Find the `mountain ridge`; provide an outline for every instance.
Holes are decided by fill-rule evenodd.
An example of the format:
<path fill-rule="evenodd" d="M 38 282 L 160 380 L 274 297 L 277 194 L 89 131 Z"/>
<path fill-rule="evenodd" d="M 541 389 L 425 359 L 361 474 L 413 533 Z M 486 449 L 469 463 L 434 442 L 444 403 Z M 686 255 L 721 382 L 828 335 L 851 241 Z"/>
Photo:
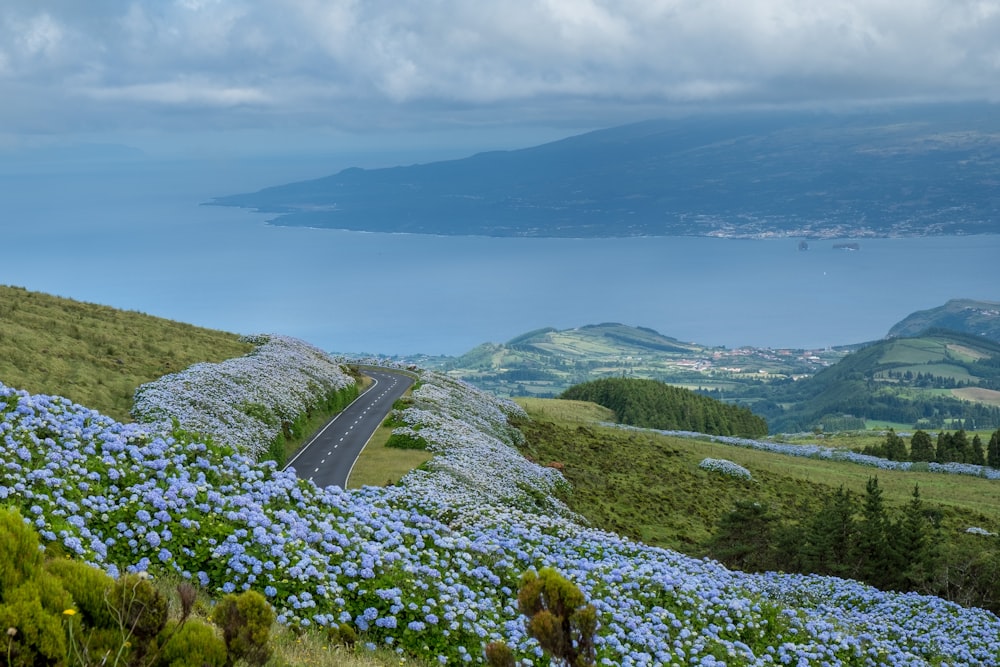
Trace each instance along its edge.
<path fill-rule="evenodd" d="M 251 193 L 216 197 L 208 204 L 244 207 L 275 214 L 272 224 L 378 232 L 531 237 L 716 236 L 736 238 L 789 237 L 822 238 L 998 233 L 1000 203 L 992 194 L 1000 169 L 1000 121 L 990 105 L 962 105 L 850 114 L 752 114 L 651 120 L 600 130 L 518 150 L 481 152 L 462 159 L 368 170 L 352 168 L 321 178 L 273 187 Z"/>

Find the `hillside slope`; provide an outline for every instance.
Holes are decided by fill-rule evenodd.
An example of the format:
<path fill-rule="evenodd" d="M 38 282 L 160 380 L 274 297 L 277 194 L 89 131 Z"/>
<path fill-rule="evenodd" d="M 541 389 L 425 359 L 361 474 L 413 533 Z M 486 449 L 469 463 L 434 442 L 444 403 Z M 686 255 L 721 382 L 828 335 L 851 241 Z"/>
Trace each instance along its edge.
<path fill-rule="evenodd" d="M 349 627 L 372 647 L 383 646 L 441 664 L 481 663 L 486 642 L 504 641 L 519 664 L 547 665 L 518 610 L 517 591 L 522 572 L 554 565 L 593 603 L 598 617 L 596 664 L 801 664 L 860 665 L 859 656 L 876 656 L 879 664 L 989 664 L 996 659 L 1000 619 L 982 609 L 964 608 L 934 597 L 884 592 L 844 579 L 779 574 L 749 575 L 584 526 L 554 494 L 567 483 L 558 471 L 529 462 L 514 449 L 522 436 L 507 420 L 524 412 L 509 404 L 438 375 L 427 374 L 399 419 L 421 429 L 436 455 L 428 465 L 389 487 L 346 492 L 336 487 L 319 488 L 269 464 L 258 464 L 213 441 L 200 442 L 188 434 L 167 438 L 120 424 L 67 401 L 0 388 L 0 426 L 11 435 L 0 441 L 0 499 L 34 519 L 43 540 L 114 571 L 176 572 L 218 595 L 250 587 L 276 606 L 280 623 L 296 626 Z"/>
<path fill-rule="evenodd" d="M 700 235 L 749 238 L 776 235 L 830 238 L 1000 232 L 995 184 L 1000 164 L 1000 119 L 990 106 L 964 105 L 838 115 L 774 113 L 732 116 L 704 115 L 682 119 L 655 120 L 601 130 L 521 150 L 483 153 L 459 160 L 368 170 L 353 168 L 328 177 L 273 187 L 255 193 L 218 197 L 211 204 L 245 207 L 276 214 L 275 224 L 368 231 L 463 235 L 554 237 L 598 237 Z"/>
<path fill-rule="evenodd" d="M 138 386 L 168 373 L 178 372 L 198 362 L 217 362 L 246 354 L 254 347 L 235 334 L 217 331 L 130 311 L 76 301 L 14 287 L 0 285 L 0 383 L 37 393 L 58 394 L 120 420 L 128 420 L 134 392 Z"/>
<path fill-rule="evenodd" d="M 848 415 L 858 418 L 900 423 L 917 428 L 953 427 L 952 420 L 968 421 L 967 428 L 997 428 L 1000 424 L 1000 407 L 988 397 L 1000 393 L 1000 344 L 982 338 L 941 330 L 914 338 L 893 338 L 873 343 L 810 378 L 776 388 L 768 408 L 762 403 L 754 406 L 768 419 L 773 431 L 807 430 L 821 424 L 825 418 Z M 977 402 L 958 399 L 975 396 L 967 392 L 969 388 L 978 389 L 982 398 Z"/>
<path fill-rule="evenodd" d="M 553 397 L 575 384 L 610 377 L 628 377 L 652 379 L 693 388 L 717 389 L 727 395 L 737 388 L 811 374 L 839 360 L 847 353 L 847 349 L 812 350 L 776 350 L 753 348 L 730 349 L 680 341 L 647 328 L 614 323 L 605 323 L 560 330 L 549 327 L 525 333 L 506 342 L 483 344 L 458 357 L 422 359 L 420 363 L 426 367 L 441 370 L 501 395 L 525 395 Z"/>
<path fill-rule="evenodd" d="M 962 333 L 978 336 L 1000 343 L 1000 302 L 965 299 L 953 299 L 941 306 L 912 313 L 892 327 L 888 333 L 887 337 L 909 337 L 918 336 L 932 329 L 947 329 Z"/>

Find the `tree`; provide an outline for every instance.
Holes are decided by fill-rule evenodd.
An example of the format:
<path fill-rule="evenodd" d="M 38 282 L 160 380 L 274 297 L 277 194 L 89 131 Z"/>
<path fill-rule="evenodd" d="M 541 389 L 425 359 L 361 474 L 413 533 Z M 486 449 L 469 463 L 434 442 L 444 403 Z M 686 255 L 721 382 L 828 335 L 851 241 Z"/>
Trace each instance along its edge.
<path fill-rule="evenodd" d="M 951 460 L 964 463 L 969 463 L 972 459 L 972 453 L 965 429 L 960 429 L 951 436 L 951 445 L 953 452 L 953 457 Z"/>
<path fill-rule="evenodd" d="M 596 609 L 587 603 L 580 589 L 552 568 L 541 568 L 538 572 L 528 571 L 522 575 L 518 601 L 519 610 L 528 618 L 527 633 L 537 639 L 541 647 L 557 664 L 569 667 L 590 667 L 595 664 Z"/>
<path fill-rule="evenodd" d="M 734 509 L 721 517 L 716 534 L 709 544 L 710 554 L 729 567 L 748 572 L 769 570 L 773 561 L 772 548 L 775 518 L 770 514 L 767 506 L 751 501 L 737 500 Z"/>
<path fill-rule="evenodd" d="M 905 590 L 923 590 L 932 581 L 940 557 L 939 548 L 940 539 L 933 513 L 927 511 L 920 496 L 919 487 L 915 484 L 911 499 L 904 509 L 903 515 L 896 523 L 892 532 L 892 549 L 897 566 L 892 573 L 893 587 Z"/>
<path fill-rule="evenodd" d="M 1000 430 L 996 430 L 992 435 L 988 445 L 987 458 L 987 465 L 994 468 L 1000 468 Z"/>
<path fill-rule="evenodd" d="M 889 525 L 887 520 L 882 491 L 878 484 L 878 477 L 870 477 L 866 484 L 866 493 L 862 503 L 861 516 L 855 542 L 854 554 L 859 578 L 868 583 L 878 586 L 884 586 L 893 579 L 892 564 L 892 555 L 889 548 L 888 531 Z"/>
<path fill-rule="evenodd" d="M 884 449 L 885 457 L 894 461 L 902 461 L 906 459 L 907 454 L 904 440 L 896 434 L 894 430 L 891 429 L 887 432 L 884 444 Z"/>
<path fill-rule="evenodd" d="M 856 503 L 851 493 L 840 486 L 837 491 L 827 496 L 820 510 L 806 523 L 800 548 L 800 558 L 803 569 L 808 572 L 840 576 L 849 576 L 852 570 L 850 556 L 856 532 L 855 514 L 856 510 Z"/>
<path fill-rule="evenodd" d="M 924 461 L 929 462 L 935 459 L 935 450 L 933 442 L 929 434 L 922 430 L 917 430 L 911 438 L 910 447 L 910 459 L 913 461 Z"/>
<path fill-rule="evenodd" d="M 970 462 L 977 465 L 986 465 L 986 459 L 983 444 L 979 434 L 975 434 L 972 440 L 971 449 L 971 455 Z"/>
<path fill-rule="evenodd" d="M 952 444 L 952 436 L 948 433 L 943 431 L 938 433 L 936 442 L 935 461 L 941 463 L 945 463 L 954 460 L 954 452 Z"/>

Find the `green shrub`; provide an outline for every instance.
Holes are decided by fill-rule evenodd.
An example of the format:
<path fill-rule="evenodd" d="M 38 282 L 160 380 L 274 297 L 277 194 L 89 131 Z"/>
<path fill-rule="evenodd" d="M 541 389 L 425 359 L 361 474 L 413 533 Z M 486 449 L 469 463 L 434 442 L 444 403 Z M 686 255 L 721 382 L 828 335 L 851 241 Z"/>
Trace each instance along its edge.
<path fill-rule="evenodd" d="M 327 637 L 330 644 L 342 646 L 350 648 L 354 646 L 358 640 L 358 634 L 348 623 L 342 623 L 335 627 L 331 627 L 327 629 Z"/>
<path fill-rule="evenodd" d="M 117 624 L 108 603 L 108 597 L 111 589 L 114 585 L 114 580 L 104 572 L 83 562 L 64 558 L 48 560 L 45 564 L 45 569 L 59 579 L 62 585 L 70 594 L 81 616 L 81 620 L 85 625 L 102 628 L 116 628 Z"/>
<path fill-rule="evenodd" d="M 388 447 L 403 449 L 424 450 L 428 449 L 428 442 L 423 437 L 411 432 L 399 431 L 394 431 L 386 441 L 385 446 Z"/>
<path fill-rule="evenodd" d="M 538 572 L 528 571 L 522 575 L 518 601 L 519 609 L 528 619 L 527 633 L 536 638 L 544 651 L 558 664 L 574 667 L 590 667 L 595 664 L 596 609 L 587 603 L 580 589 L 552 568 L 542 568 Z"/>
<path fill-rule="evenodd" d="M 8 632 L 7 662 L 10 667 L 29 667 L 33 665 L 55 665 L 66 656 L 66 636 L 61 613 L 43 607 L 43 593 L 36 581 L 27 581 L 12 589 L 3 589 L 4 600 L 0 607 L 0 627 L 14 629 L 13 636 Z M 68 622 L 72 622 L 72 617 L 66 617 Z M 72 609 L 68 605 L 63 609 Z"/>
<path fill-rule="evenodd" d="M 4 597 L 4 591 L 11 590 L 21 583 L 32 578 L 41 565 L 43 556 L 39 549 L 39 542 L 37 534 L 31 527 L 26 524 L 18 511 L 12 508 L 0 512 L 0 602 Z"/>
<path fill-rule="evenodd" d="M 255 591 L 246 591 L 238 595 L 226 595 L 214 610 L 211 618 L 222 630 L 228 653 L 227 665 L 231 665 L 237 660 L 244 660 L 252 665 L 263 665 L 271 657 L 270 631 L 275 619 L 275 614 L 263 595 Z"/>
<path fill-rule="evenodd" d="M 168 616 L 168 601 L 145 576 L 134 574 L 126 574 L 119 579 L 112 588 L 107 598 L 113 626 L 121 629 L 122 641 L 130 643 L 133 662 L 140 662 L 154 647 L 156 638 L 165 628 Z"/>
<path fill-rule="evenodd" d="M 7 657 L 8 666 L 54 664 L 65 656 L 66 647 L 64 623 L 74 623 L 73 600 L 59 580 L 41 567 L 43 558 L 36 532 L 26 524 L 17 509 L 0 510 L 0 628 L 8 628 Z M 69 615 L 62 614 L 67 610 L 71 611 Z"/>
<path fill-rule="evenodd" d="M 485 648 L 485 652 L 487 663 L 490 667 L 515 667 L 516 663 L 513 651 L 502 641 L 488 643 Z"/>
<path fill-rule="evenodd" d="M 212 626 L 196 619 L 192 619 L 187 621 L 174 632 L 168 629 L 170 636 L 163 646 L 158 665 L 164 667 L 222 667 L 227 664 L 227 646 Z"/>

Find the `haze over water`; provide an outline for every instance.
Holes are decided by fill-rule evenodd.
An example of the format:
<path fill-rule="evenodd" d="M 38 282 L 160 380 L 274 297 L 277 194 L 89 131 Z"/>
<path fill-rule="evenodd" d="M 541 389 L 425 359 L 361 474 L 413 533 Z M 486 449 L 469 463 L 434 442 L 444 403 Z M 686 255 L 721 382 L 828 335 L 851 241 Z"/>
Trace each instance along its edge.
<path fill-rule="evenodd" d="M 500 342 L 538 327 L 566 328 L 609 321 L 648 327 L 679 339 L 714 345 L 812 348 L 861 342 L 883 337 L 890 326 L 913 311 L 938 306 L 953 297 L 1000 300 L 1000 285 L 994 267 L 1000 248 L 999 236 L 860 239 L 861 251 L 833 250 L 831 241 L 810 241 L 810 251 L 797 251 L 798 239 L 743 241 L 689 237 L 567 240 L 390 235 L 266 226 L 266 216 L 240 210 L 199 205 L 211 198 L 335 172 L 326 162 L 315 159 L 277 162 L 133 162 L 32 164 L 0 163 L 1 283 L 241 333 L 273 332 L 299 337 L 330 351 L 390 354 L 459 354 L 484 341 Z"/>

